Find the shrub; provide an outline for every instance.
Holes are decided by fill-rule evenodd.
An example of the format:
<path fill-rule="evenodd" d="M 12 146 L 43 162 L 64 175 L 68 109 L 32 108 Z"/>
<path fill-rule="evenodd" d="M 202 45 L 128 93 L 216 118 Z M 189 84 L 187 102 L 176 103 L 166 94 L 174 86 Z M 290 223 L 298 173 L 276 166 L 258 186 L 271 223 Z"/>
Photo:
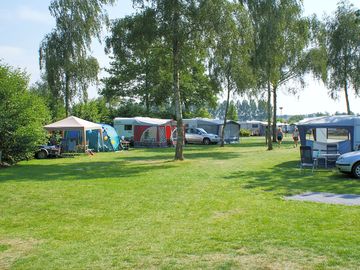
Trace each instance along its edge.
<path fill-rule="evenodd" d="M 46 141 L 46 133 L 43 127 L 49 116 L 49 112 L 42 98 L 28 91 L 28 79 L 26 74 L 18 69 L 14 69 L 0 62 L 0 140 L 0 151 L 2 151 L 2 160 L 12 164 L 24 159 L 28 159 L 33 157 L 36 147 Z"/>
<path fill-rule="evenodd" d="M 251 131 L 247 129 L 240 129 L 240 137 L 249 137 L 251 135 Z"/>

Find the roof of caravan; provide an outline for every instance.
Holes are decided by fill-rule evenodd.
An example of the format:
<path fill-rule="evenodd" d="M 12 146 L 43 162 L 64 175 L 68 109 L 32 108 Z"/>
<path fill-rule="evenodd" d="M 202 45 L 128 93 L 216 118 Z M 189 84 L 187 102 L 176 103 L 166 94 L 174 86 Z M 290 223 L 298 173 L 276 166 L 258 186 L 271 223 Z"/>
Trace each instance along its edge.
<path fill-rule="evenodd" d="M 248 120 L 246 121 L 239 121 L 240 124 L 244 123 L 249 124 L 260 124 L 267 125 L 267 122 L 255 120 Z"/>
<path fill-rule="evenodd" d="M 353 126 L 356 124 L 360 124 L 360 117 L 351 115 L 343 115 L 339 116 L 326 116 L 311 118 L 307 118 L 298 122 L 296 126 L 307 126 L 326 127 L 347 126 Z"/>
<path fill-rule="evenodd" d="M 74 116 L 71 116 L 51 124 L 44 126 L 45 129 L 50 131 L 57 130 L 75 130 L 79 129 L 92 130 L 101 130 L 103 127 L 99 124 L 84 120 Z"/>
<path fill-rule="evenodd" d="M 219 119 L 214 119 L 204 118 L 196 117 L 198 118 L 184 119 L 183 120 L 184 123 L 195 122 L 200 122 L 208 124 L 217 125 L 223 125 L 224 121 Z M 227 123 L 234 123 L 238 125 L 239 125 L 239 123 L 235 121 L 231 120 L 227 120 Z"/>
<path fill-rule="evenodd" d="M 158 126 L 165 125 L 170 123 L 175 120 L 165 119 L 161 119 L 146 117 L 136 117 L 130 118 L 116 117 L 114 120 L 114 124 L 117 123 L 132 125 L 147 125 Z"/>

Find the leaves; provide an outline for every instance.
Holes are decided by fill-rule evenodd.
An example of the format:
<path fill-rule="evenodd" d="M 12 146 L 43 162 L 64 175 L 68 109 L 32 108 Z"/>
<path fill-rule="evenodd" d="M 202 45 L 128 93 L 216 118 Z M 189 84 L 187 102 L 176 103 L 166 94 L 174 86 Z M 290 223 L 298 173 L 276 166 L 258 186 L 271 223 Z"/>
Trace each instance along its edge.
<path fill-rule="evenodd" d="M 359 96 L 360 86 L 360 24 L 356 11 L 353 6 L 346 1 L 341 1 L 333 17 L 328 18 L 325 26 L 326 34 L 326 43 L 327 59 L 328 77 L 326 81 L 325 81 L 331 90 L 329 95 L 334 98 L 338 97 L 338 92 L 342 90 L 345 92 L 348 114 L 351 114 L 350 106 L 348 96 L 348 90 L 352 89 L 357 96 Z"/>
<path fill-rule="evenodd" d="M 14 69 L 0 62 L 0 97 L 2 102 L 0 102 L 0 132 L 0 149 L 4 161 L 11 163 L 15 163 L 20 160 L 32 158 L 35 150 L 37 146 L 45 142 L 46 138 L 46 134 L 43 126 L 48 120 L 49 113 L 42 98 L 28 91 L 27 87 L 28 83 L 28 78 L 26 74 L 20 70 Z"/>
<path fill-rule="evenodd" d="M 108 22 L 107 15 L 103 8 L 104 5 L 114 3 L 114 0 L 53 0 L 49 8 L 51 15 L 55 17 L 56 21 L 56 27 L 52 32 L 46 35 L 41 44 L 39 52 L 40 56 L 40 67 L 44 72 L 49 86 L 53 95 L 57 99 L 63 99 L 66 107 L 66 115 L 70 110 L 70 104 L 73 98 L 77 96 L 86 100 L 88 86 L 97 82 L 97 77 L 99 70 L 99 65 L 96 59 L 87 55 L 89 50 L 92 38 L 97 37 L 100 41 L 100 35 L 103 24 Z"/>

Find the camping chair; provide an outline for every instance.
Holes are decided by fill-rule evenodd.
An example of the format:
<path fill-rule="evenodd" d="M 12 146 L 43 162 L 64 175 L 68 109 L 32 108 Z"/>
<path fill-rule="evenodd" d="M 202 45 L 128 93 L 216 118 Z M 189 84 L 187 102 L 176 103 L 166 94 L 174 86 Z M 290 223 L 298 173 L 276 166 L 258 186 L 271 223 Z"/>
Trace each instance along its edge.
<path fill-rule="evenodd" d="M 314 159 L 313 157 L 312 150 L 310 146 L 300 146 L 300 154 L 301 158 L 300 169 L 304 169 L 306 167 L 312 167 L 312 173 L 316 165 L 317 160 L 316 158 Z"/>
<path fill-rule="evenodd" d="M 337 145 L 335 144 L 328 144 L 327 147 L 326 153 L 330 155 L 330 156 L 327 157 L 327 166 L 328 168 L 330 164 L 331 166 L 329 167 L 335 167 L 336 161 L 338 157 L 337 155 L 338 153 Z M 334 156 L 331 156 L 332 155 Z"/>

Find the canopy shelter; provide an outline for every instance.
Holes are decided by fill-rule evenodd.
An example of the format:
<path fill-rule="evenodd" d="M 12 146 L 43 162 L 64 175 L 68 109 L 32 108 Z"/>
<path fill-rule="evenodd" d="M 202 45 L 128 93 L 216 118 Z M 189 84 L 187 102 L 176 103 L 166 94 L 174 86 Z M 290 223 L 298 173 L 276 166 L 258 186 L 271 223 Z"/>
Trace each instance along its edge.
<path fill-rule="evenodd" d="M 50 132 L 55 131 L 79 131 L 82 135 L 82 143 L 84 150 L 85 152 L 87 147 L 86 131 L 93 130 L 98 130 L 100 134 L 100 138 L 104 138 L 103 137 L 102 125 L 87 121 L 74 116 L 71 116 L 51 124 L 44 126 L 45 129 Z M 102 144 L 103 146 L 103 141 Z"/>
<path fill-rule="evenodd" d="M 359 149 L 360 143 L 360 117 L 349 115 L 343 115 L 339 116 L 328 116 L 304 119 L 297 124 L 300 136 L 301 145 L 305 145 L 310 146 L 314 149 L 321 149 L 321 146 L 325 146 L 329 144 L 337 144 L 339 153 L 344 153 Z M 308 140 L 306 137 L 307 133 L 309 135 Z"/>

